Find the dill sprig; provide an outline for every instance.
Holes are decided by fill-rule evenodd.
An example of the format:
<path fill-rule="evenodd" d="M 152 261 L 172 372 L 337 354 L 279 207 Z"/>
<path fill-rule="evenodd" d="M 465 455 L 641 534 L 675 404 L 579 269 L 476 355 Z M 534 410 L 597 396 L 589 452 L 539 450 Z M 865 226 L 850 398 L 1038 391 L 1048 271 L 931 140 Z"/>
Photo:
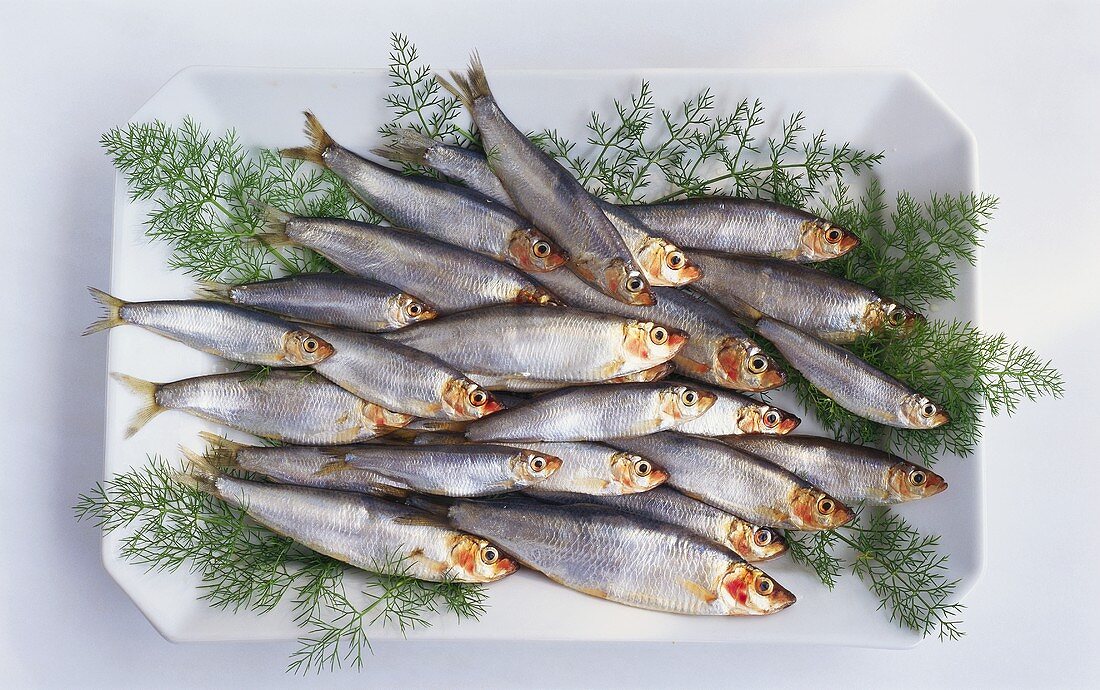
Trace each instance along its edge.
<path fill-rule="evenodd" d="M 453 582 L 425 582 L 408 576 L 409 565 L 395 555 L 374 568 L 379 574 L 369 574 L 311 550 L 248 519 L 244 512 L 176 480 L 179 470 L 160 456 L 151 456 L 147 464 L 97 484 L 92 490 L 79 496 L 74 511 L 78 520 L 90 520 L 107 533 L 124 532 L 119 548 L 123 560 L 157 571 L 176 571 L 183 567 L 200 577 L 200 598 L 219 610 L 267 612 L 287 601 L 304 631 L 287 670 L 298 672 L 336 668 L 346 663 L 360 669 L 370 645 L 366 630 L 371 625 L 394 625 L 402 632 L 432 625 L 432 615 L 450 612 L 460 617 L 478 617 L 484 610 L 485 594 L 480 586 Z M 349 593 L 346 576 L 352 573 L 365 577 L 365 585 Z"/>

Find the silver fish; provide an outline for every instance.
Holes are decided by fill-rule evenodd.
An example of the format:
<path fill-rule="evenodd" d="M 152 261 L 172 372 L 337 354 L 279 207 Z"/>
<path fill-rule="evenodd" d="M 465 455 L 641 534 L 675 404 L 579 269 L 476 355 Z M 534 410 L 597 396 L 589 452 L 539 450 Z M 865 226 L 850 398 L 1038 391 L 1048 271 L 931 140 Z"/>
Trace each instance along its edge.
<path fill-rule="evenodd" d="M 301 321 L 371 332 L 391 331 L 437 317 L 435 310 L 425 302 L 390 285 L 341 273 L 307 273 L 243 285 L 225 285 L 203 281 L 197 295 L 279 314 Z"/>
<path fill-rule="evenodd" d="M 388 339 L 436 355 L 465 373 L 522 379 L 530 378 L 568 383 L 593 383 L 651 368 L 672 359 L 687 341 L 686 333 L 656 323 L 572 309 L 552 309 L 523 305 L 501 305 L 451 315 L 433 322 L 386 335 Z"/>
<path fill-rule="evenodd" d="M 260 524 L 313 550 L 365 570 L 390 574 L 400 573 L 419 579 L 433 581 L 489 582 L 498 580 L 516 570 L 515 562 L 504 555 L 497 546 L 484 539 L 455 530 L 434 516 L 411 507 L 363 494 L 243 480 L 224 475 L 200 463 L 179 478 L 182 482 L 243 510 Z"/>
<path fill-rule="evenodd" d="M 525 443 L 513 442 L 512 445 L 532 451 L 552 455 L 562 459 L 562 465 L 551 477 L 526 489 L 531 492 L 567 492 L 592 495 L 619 495 L 631 493 L 647 492 L 667 480 L 669 474 L 649 459 L 634 454 L 623 452 L 599 443 L 571 443 L 567 442 L 551 443 Z"/>
<path fill-rule="evenodd" d="M 617 231 L 582 185 L 564 168 L 537 147 L 506 118 L 493 97 L 479 59 L 475 54 L 467 75 L 451 73 L 453 84 L 437 76 L 440 84 L 462 102 L 470 113 L 489 152 L 489 165 L 501 181 L 519 212 L 558 241 L 570 257 L 569 268 L 608 295 L 627 304 L 648 305 L 655 301 L 649 285 Z"/>
<path fill-rule="evenodd" d="M 612 439 L 608 445 L 653 459 L 668 470 L 670 478 L 667 484 L 685 494 L 759 525 L 800 530 L 832 529 L 852 520 L 853 513 L 838 500 L 791 473 L 769 462 L 732 448 L 720 441 L 674 433 L 662 433 L 636 438 Z"/>
<path fill-rule="evenodd" d="M 408 230 L 341 219 L 296 217 L 266 206 L 267 229 L 256 238 L 271 245 L 301 245 L 315 250 L 347 273 L 393 285 L 426 301 L 440 314 L 503 303 L 559 304 L 557 299 L 527 274 L 483 255 Z"/>
<path fill-rule="evenodd" d="M 240 372 L 203 376 L 167 383 L 154 383 L 117 373 L 112 376 L 142 398 L 142 406 L 127 429 L 126 436 L 131 436 L 155 416 L 167 409 L 180 410 L 255 435 L 302 445 L 328 445 L 361 442 L 385 434 L 410 422 L 414 417 L 389 411 L 376 404 L 363 400 L 315 374 L 275 370 L 268 372 Z"/>
<path fill-rule="evenodd" d="M 569 272 L 558 271 L 540 276 L 546 285 L 570 305 L 585 310 L 615 314 L 628 318 L 651 319 L 681 330 L 689 335 L 688 341 L 673 360 L 676 369 L 683 375 L 726 388 L 751 391 L 764 391 L 780 386 L 785 382 L 785 375 L 770 357 L 738 327 L 727 312 L 681 290 L 666 288 L 652 288 L 659 298 L 657 305 L 643 308 L 622 304 L 591 288 Z"/>
<path fill-rule="evenodd" d="M 191 300 L 179 301 L 126 302 L 94 288 L 88 288 L 92 295 L 106 310 L 104 317 L 90 325 L 85 331 L 85 335 L 128 323 L 139 326 L 199 350 L 235 361 L 273 367 L 298 367 L 320 363 L 334 353 L 331 345 L 310 331 L 273 316 L 223 303 Z"/>
<path fill-rule="evenodd" d="M 755 319 L 765 314 L 830 342 L 839 343 L 853 342 L 862 335 L 907 335 L 923 318 L 920 314 L 861 285 L 810 267 L 775 259 L 740 257 L 697 252 L 698 260 L 707 273 L 696 286 L 733 312 Z M 751 311 L 744 312 L 742 304 L 747 304 Z"/>
<path fill-rule="evenodd" d="M 681 529 L 639 516 L 592 504 L 557 506 L 512 495 L 495 502 L 456 501 L 448 510 L 448 519 L 459 529 L 484 536 L 502 546 L 521 563 L 539 571 L 560 584 L 583 593 L 640 608 L 694 615 L 762 615 L 780 610 L 795 602 L 795 597 L 766 574 L 723 547 Z"/>
<path fill-rule="evenodd" d="M 685 422 L 676 428 L 678 432 L 701 436 L 723 436 L 733 434 L 786 434 L 798 426 L 801 420 L 796 416 L 779 408 L 731 391 L 703 386 L 696 386 L 717 396 L 715 402 L 707 412 L 696 418 Z"/>
<path fill-rule="evenodd" d="M 476 383 L 484 388 L 494 391 L 507 391 L 517 393 L 534 393 L 551 391 L 563 387 L 562 382 L 527 377 L 517 378 L 513 376 L 502 376 L 473 373 L 468 372 L 467 376 Z M 660 380 L 671 374 L 675 367 L 670 361 L 655 367 L 597 382 L 596 385 L 641 382 L 651 382 Z"/>
<path fill-rule="evenodd" d="M 793 435 L 784 437 L 754 436 L 729 437 L 722 440 L 733 447 L 770 461 L 822 488 L 840 500 L 850 503 L 862 502 L 872 505 L 887 505 L 919 499 L 937 494 L 947 488 L 947 483 L 942 477 L 928 469 L 876 448 L 846 443 L 823 437 Z"/>
<path fill-rule="evenodd" d="M 771 528 L 755 525 L 736 516 L 697 500 L 666 486 L 660 486 L 641 494 L 599 495 L 546 491 L 544 486 L 536 486 L 523 491 L 541 500 L 559 504 L 595 503 L 678 527 L 730 549 L 748 562 L 766 561 L 778 557 L 787 550 L 787 545 L 780 532 Z"/>
<path fill-rule="evenodd" d="M 626 210 L 659 234 L 685 248 L 709 250 L 740 255 L 763 256 L 801 262 L 816 262 L 843 255 L 859 245 L 859 239 L 852 233 L 821 218 L 795 208 L 764 200 L 732 197 L 705 197 L 659 203 L 625 206 Z"/>
<path fill-rule="evenodd" d="M 686 420 L 702 415 L 714 402 L 714 395 L 688 386 L 666 384 L 659 382 L 571 388 L 543 395 L 520 407 L 509 409 L 470 424 L 465 433 L 470 441 L 598 441 L 611 438 L 645 435 L 674 427 Z"/>
<path fill-rule="evenodd" d="M 764 316 L 756 323 L 755 330 L 775 345 L 791 365 L 801 373 L 808 381 L 843 408 L 860 416 L 882 424 L 901 428 L 926 429 L 941 426 L 949 421 L 948 415 L 929 399 L 869 364 L 848 350 L 806 334 L 791 325 Z"/>
<path fill-rule="evenodd" d="M 338 349 L 336 355 L 314 366 L 316 372 L 359 397 L 379 404 L 391 410 L 424 418 L 459 420 L 475 419 L 503 409 L 490 393 L 468 379 L 458 370 L 434 356 L 403 344 L 370 334 L 317 327 L 318 331 Z"/>

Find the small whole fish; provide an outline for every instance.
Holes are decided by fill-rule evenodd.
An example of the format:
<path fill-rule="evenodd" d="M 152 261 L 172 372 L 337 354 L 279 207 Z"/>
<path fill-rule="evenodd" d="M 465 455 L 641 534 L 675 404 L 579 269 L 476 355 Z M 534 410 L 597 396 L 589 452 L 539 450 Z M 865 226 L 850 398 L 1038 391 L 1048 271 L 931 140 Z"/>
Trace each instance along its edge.
<path fill-rule="evenodd" d="M 796 597 L 758 569 L 723 547 L 676 527 L 600 505 L 584 504 L 559 506 L 511 495 L 495 502 L 455 501 L 446 514 L 456 528 L 487 537 L 507 550 L 519 562 L 541 572 L 554 581 L 579 592 L 639 608 L 693 615 L 762 615 L 776 612 L 794 603 Z"/>
<path fill-rule="evenodd" d="M 852 233 L 821 218 L 795 208 L 764 200 L 732 197 L 703 197 L 643 205 L 627 205 L 625 209 L 656 232 L 685 248 L 717 251 L 729 254 L 770 257 L 803 263 L 821 261 L 841 256 L 857 246 L 860 240 Z"/>
<path fill-rule="evenodd" d="M 755 324 L 756 331 L 775 345 L 791 365 L 801 373 L 808 381 L 843 408 L 866 419 L 894 427 L 914 429 L 931 429 L 949 422 L 949 416 L 929 399 L 864 361 L 850 351 L 807 334 L 790 325 L 764 316 Z"/>
<path fill-rule="evenodd" d="M 658 462 L 668 470 L 670 477 L 667 484 L 680 492 L 757 524 L 770 527 L 803 530 L 833 529 L 850 521 L 855 515 L 840 501 L 792 473 L 774 464 L 730 447 L 720 441 L 669 432 L 636 438 L 613 439 L 607 443 L 611 446 L 639 454 Z"/>
<path fill-rule="evenodd" d="M 485 155 L 474 150 L 448 145 L 410 129 L 398 130 L 396 142 L 384 150 L 375 151 L 380 155 L 410 164 L 430 167 L 447 176 L 462 182 L 470 188 L 499 203 L 514 208 L 507 192 L 493 172 Z M 592 195 L 593 200 L 615 227 L 643 274 L 652 286 L 679 286 L 698 280 L 702 273 L 697 265 L 669 240 L 658 236 L 626 210 Z"/>
<path fill-rule="evenodd" d="M 799 425 L 801 420 L 794 414 L 743 395 L 722 389 L 696 386 L 715 395 L 716 401 L 706 413 L 677 427 L 678 432 L 701 436 L 722 436 L 734 434 L 787 434 Z"/>
<path fill-rule="evenodd" d="M 549 454 L 504 446 L 480 444 L 450 445 L 368 445 L 316 447 L 287 446 L 279 447 L 256 447 L 239 444 L 208 434 L 202 435 L 212 446 L 206 457 L 212 465 L 254 472 L 284 483 L 335 490 L 404 496 L 410 491 L 456 497 L 479 497 L 527 488 L 555 474 L 563 461 Z"/>
<path fill-rule="evenodd" d="M 622 304 L 591 288 L 569 272 L 558 271 L 540 276 L 546 285 L 570 305 L 585 310 L 615 314 L 623 317 L 655 321 L 681 330 L 689 335 L 688 341 L 673 360 L 676 370 L 683 375 L 722 387 L 754 392 L 769 390 L 783 384 L 786 379 L 781 369 L 759 346 L 734 324 L 732 316 L 720 308 L 681 290 L 666 288 L 653 288 L 659 299 L 656 305 L 643 308 Z"/>
<path fill-rule="evenodd" d="M 370 334 L 319 327 L 317 331 L 334 344 L 337 354 L 313 367 L 319 374 L 359 397 L 379 404 L 390 410 L 423 418 L 457 420 L 476 419 L 503 409 L 490 393 L 465 377 L 460 371 L 434 356 L 403 344 Z"/>
<path fill-rule="evenodd" d="M 650 434 L 674 427 L 705 412 L 712 405 L 715 398 L 713 394 L 690 386 L 665 384 L 658 382 L 570 388 L 543 395 L 520 407 L 512 408 L 472 423 L 467 427 L 466 436 L 470 441 L 593 441 Z"/>
<path fill-rule="evenodd" d="M 315 374 L 276 370 L 268 372 L 237 372 L 196 377 L 168 383 L 154 383 L 117 373 L 111 375 L 142 398 L 142 406 L 128 427 L 125 436 L 130 437 L 155 416 L 167 409 L 178 410 L 255 435 L 290 443 L 306 445 L 329 445 L 362 442 L 385 434 L 410 422 L 414 417 L 390 411 L 356 396 Z"/>
<path fill-rule="evenodd" d="M 680 493 L 666 486 L 660 486 L 643 494 L 605 495 L 592 496 L 576 493 L 550 492 L 539 486 L 523 491 L 541 500 L 557 504 L 595 503 L 678 527 L 729 549 L 748 562 L 760 562 L 778 557 L 787 550 L 787 544 L 779 531 L 753 524 L 719 509 Z"/>
<path fill-rule="evenodd" d="M 526 377 L 518 378 L 511 376 L 502 376 L 490 375 L 467 372 L 467 376 L 477 384 L 489 390 L 496 391 L 506 391 L 516 393 L 534 393 L 551 391 L 562 387 L 562 382 Z M 674 366 L 670 361 L 655 367 L 597 382 L 596 385 L 641 382 L 651 382 L 663 379 L 673 371 Z"/>
<path fill-rule="evenodd" d="M 475 53 L 467 75 L 451 73 L 453 84 L 437 76 L 438 82 L 465 105 L 477 126 L 486 150 L 492 152 L 487 160 L 520 213 L 557 240 L 570 257 L 569 268 L 582 278 L 616 300 L 635 305 L 650 305 L 655 301 L 651 288 L 618 232 L 589 193 L 569 172 L 537 147 L 507 119 L 492 95 L 480 60 Z"/>
<path fill-rule="evenodd" d="M 534 495 L 546 492 L 566 492 L 591 495 L 617 495 L 647 492 L 667 480 L 668 473 L 647 458 L 621 451 L 599 443 L 540 442 L 536 443 L 515 443 L 511 444 L 535 452 L 553 455 L 562 459 L 562 465 L 551 477 L 526 489 Z"/>
<path fill-rule="evenodd" d="M 307 273 L 243 285 L 225 285 L 203 282 L 198 291 L 199 296 L 283 315 L 289 318 L 306 322 L 372 332 L 390 331 L 435 318 L 436 311 L 425 302 L 390 285 L 341 273 Z"/>
<path fill-rule="evenodd" d="M 864 335 L 907 335 L 923 318 L 920 314 L 859 284 L 803 265 L 775 259 L 730 256 L 698 251 L 698 260 L 707 273 L 697 286 L 732 312 L 754 319 L 766 314 L 832 343 L 849 343 Z M 743 310 L 741 306 L 747 304 L 752 311 Z"/>
<path fill-rule="evenodd" d="M 330 169 L 348 184 L 358 197 L 395 225 L 417 231 L 513 265 L 527 271 L 539 272 L 552 270 L 564 264 L 567 258 L 558 246 L 510 208 L 487 200 L 481 194 L 449 183 L 421 176 L 409 176 L 360 157 L 334 141 L 312 113 L 306 112 L 305 132 L 311 142 L 307 147 L 281 150 L 283 156 L 311 161 Z"/>
<path fill-rule="evenodd" d="M 393 285 L 426 301 L 440 314 L 449 313 L 502 303 L 560 304 L 556 298 L 527 274 L 483 255 L 411 231 L 341 219 L 296 217 L 266 206 L 267 230 L 256 235 L 257 239 L 273 246 L 288 245 L 304 246 L 318 252 L 347 273 Z"/>
<path fill-rule="evenodd" d="M 942 477 L 928 469 L 876 448 L 846 443 L 823 437 L 795 435 L 780 438 L 763 436 L 730 437 L 722 440 L 733 447 L 765 459 L 778 465 L 822 488 L 840 500 L 850 503 L 862 502 L 872 505 L 889 505 L 928 497 L 939 493 L 947 488 L 947 483 Z"/>
<path fill-rule="evenodd" d="M 530 378 L 567 383 L 594 383 L 652 368 L 673 358 L 688 339 L 684 332 L 657 323 L 571 309 L 553 309 L 524 305 L 502 305 L 464 312 L 387 335 L 388 339 L 437 356 L 466 373 L 518 379 Z"/>
<path fill-rule="evenodd" d="M 427 581 L 492 582 L 516 571 L 516 564 L 489 541 L 454 529 L 432 515 L 408 506 L 363 494 L 245 480 L 227 476 L 200 463 L 179 478 L 182 483 L 207 493 L 245 512 L 260 524 L 313 550 L 364 570 L 393 575 L 398 573 Z"/>
<path fill-rule="evenodd" d="M 312 332 L 273 316 L 226 304 L 199 300 L 179 301 L 125 302 L 95 288 L 88 288 L 92 295 L 106 310 L 105 316 L 87 327 L 85 335 L 128 323 L 139 326 L 199 350 L 234 361 L 273 367 L 296 367 L 317 364 L 333 354 L 333 347 Z"/>

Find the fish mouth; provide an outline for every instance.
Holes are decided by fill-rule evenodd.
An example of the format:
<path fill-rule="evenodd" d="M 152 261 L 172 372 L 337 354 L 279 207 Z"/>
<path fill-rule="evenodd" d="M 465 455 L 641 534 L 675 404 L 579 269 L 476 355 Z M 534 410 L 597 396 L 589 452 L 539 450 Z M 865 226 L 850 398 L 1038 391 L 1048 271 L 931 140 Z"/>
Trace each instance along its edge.
<path fill-rule="evenodd" d="M 948 484 L 944 478 L 932 472 L 928 471 L 927 475 L 928 479 L 924 488 L 923 497 L 926 498 L 943 492 L 948 488 Z"/>
<path fill-rule="evenodd" d="M 951 421 L 949 416 L 944 411 L 940 410 L 932 417 L 927 428 L 936 428 L 945 425 Z"/>
<path fill-rule="evenodd" d="M 474 407 L 474 413 L 481 417 L 487 416 L 500 411 L 506 409 L 504 405 L 491 396 L 486 403 L 480 407 Z M 560 466 L 560 459 L 558 463 Z"/>
<path fill-rule="evenodd" d="M 845 234 L 837 245 L 837 250 L 835 256 L 842 256 L 860 245 L 861 241 L 858 237 L 849 231 L 845 231 Z"/>
<path fill-rule="evenodd" d="M 644 290 L 637 293 L 627 293 L 624 295 L 628 300 L 626 303 L 633 306 L 652 306 L 656 304 L 656 299 L 651 290 Z"/>
<path fill-rule="evenodd" d="M 653 468 L 647 477 L 643 490 L 648 490 L 665 483 L 669 479 L 670 475 L 665 469 Z"/>
<path fill-rule="evenodd" d="M 771 603 L 770 612 L 773 613 L 787 608 L 797 602 L 796 596 L 788 590 L 776 584 L 776 591 L 771 595 L 770 602 Z"/>
<path fill-rule="evenodd" d="M 800 425 L 801 419 L 793 414 L 787 413 L 787 415 L 780 423 L 777 427 L 776 433 L 780 435 L 785 435 L 792 431 Z"/>
<path fill-rule="evenodd" d="M 666 329 L 668 333 L 667 347 L 673 355 L 681 350 L 690 338 L 689 334 L 687 332 L 677 329 Z"/>

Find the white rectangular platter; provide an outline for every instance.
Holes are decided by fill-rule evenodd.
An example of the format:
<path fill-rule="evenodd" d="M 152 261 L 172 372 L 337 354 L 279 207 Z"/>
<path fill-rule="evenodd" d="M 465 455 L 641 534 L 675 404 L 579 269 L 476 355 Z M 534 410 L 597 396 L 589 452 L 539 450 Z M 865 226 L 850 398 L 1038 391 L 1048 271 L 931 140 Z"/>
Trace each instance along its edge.
<path fill-rule="evenodd" d="M 519 127 L 529 132 L 556 127 L 562 135 L 584 143 L 584 125 L 592 109 L 611 114 L 611 100 L 626 98 L 644 78 L 651 82 L 660 106 L 673 108 L 705 87 L 713 89 L 718 112 L 731 112 L 741 98 L 760 98 L 767 107 L 768 134 L 775 134 L 785 116 L 804 109 L 809 130 L 827 130 L 833 142 L 886 153 L 886 161 L 873 171 L 888 191 L 909 190 L 922 200 L 929 193 L 956 193 L 977 188 L 976 150 L 971 134 L 914 75 L 896 71 L 493 71 L 489 76 L 499 101 Z M 764 566 L 799 597 L 796 605 L 775 616 L 748 619 L 680 616 L 633 609 L 580 594 L 553 584 L 535 572 L 523 571 L 490 587 L 488 612 L 477 622 L 443 617 L 432 627 L 408 633 L 410 638 L 437 639 L 810 643 L 899 648 L 914 645 L 920 637 L 890 621 L 864 584 L 848 573 L 831 592 L 786 557 Z M 136 123 L 160 119 L 176 124 L 189 115 L 215 133 L 234 127 L 246 147 L 300 146 L 303 108 L 313 109 L 342 144 L 363 153 L 378 143 L 377 127 L 390 119 L 381 100 L 390 83 L 384 70 L 340 71 L 190 68 L 176 75 L 132 118 Z M 186 572 L 152 573 L 119 559 L 117 536 L 105 538 L 103 552 L 106 567 L 163 636 L 176 641 L 290 639 L 299 635 L 288 606 L 259 616 L 214 610 L 196 598 L 197 577 Z M 981 570 L 983 551 L 981 452 L 967 458 L 943 457 L 935 469 L 950 481 L 951 490 L 929 501 L 901 506 L 897 510 L 925 533 L 940 534 L 942 551 L 950 555 L 950 578 L 960 578 L 959 596 L 972 588 Z M 183 299 L 193 292 L 189 278 L 166 268 L 167 247 L 148 242 L 143 233 L 144 208 L 130 204 L 121 176 L 116 190 L 111 293 L 126 299 Z M 177 458 L 179 443 L 198 447 L 198 430 L 227 431 L 179 412 L 160 415 L 134 437 L 126 441 L 122 434 L 139 401 L 113 381 L 106 396 L 106 476 L 145 464 L 148 453 Z M 153 381 L 168 381 L 227 369 L 226 363 L 137 328 L 111 330 L 108 368 Z M 931 317 L 979 320 L 976 270 L 963 266 L 959 302 L 932 310 Z M 376 640 L 401 636 L 396 629 L 373 630 Z M 780 394 L 776 401 L 797 411 L 794 401 Z M 819 431 L 809 419 L 800 431 Z"/>

